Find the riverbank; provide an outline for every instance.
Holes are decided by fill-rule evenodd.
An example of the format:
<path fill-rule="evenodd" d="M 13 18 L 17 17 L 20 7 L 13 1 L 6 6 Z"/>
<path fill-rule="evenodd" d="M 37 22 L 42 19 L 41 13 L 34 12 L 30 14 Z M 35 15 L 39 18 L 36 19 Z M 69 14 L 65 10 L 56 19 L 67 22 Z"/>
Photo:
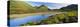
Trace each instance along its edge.
<path fill-rule="evenodd" d="M 21 18 L 28 16 L 38 15 L 43 14 L 59 14 L 64 12 L 40 12 L 38 13 L 33 13 L 21 14 L 13 14 L 9 16 L 11 18 L 9 19 Z"/>

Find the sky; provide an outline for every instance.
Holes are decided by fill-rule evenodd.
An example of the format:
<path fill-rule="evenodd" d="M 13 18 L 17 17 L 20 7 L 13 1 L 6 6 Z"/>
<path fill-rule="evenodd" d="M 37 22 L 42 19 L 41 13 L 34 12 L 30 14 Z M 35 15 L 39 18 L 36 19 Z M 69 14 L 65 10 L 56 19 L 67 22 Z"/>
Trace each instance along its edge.
<path fill-rule="evenodd" d="M 69 5 L 71 4 L 65 4 L 59 3 L 55 3 L 43 2 L 36 2 L 28 1 L 29 4 L 33 6 L 37 6 L 44 5 L 51 9 L 58 9 L 62 7 L 64 7 Z"/>
<path fill-rule="evenodd" d="M 63 3 L 74 4 L 78 4 L 79 0 L 15 0 L 18 1 L 31 1 L 42 2 L 47 2 L 58 3 Z"/>
<path fill-rule="evenodd" d="M 48 8 L 50 8 L 50 9 L 58 9 L 62 7 L 64 7 L 71 4 L 77 4 L 77 1 L 74 0 L 17 0 L 17 1 L 34 1 L 34 2 L 29 2 L 32 6 L 39 6 L 43 4 L 49 7 Z M 45 2 L 49 2 L 49 3 L 45 3 Z M 65 4 L 62 4 L 62 3 L 65 3 Z M 60 4 L 61 3 L 61 4 Z"/>

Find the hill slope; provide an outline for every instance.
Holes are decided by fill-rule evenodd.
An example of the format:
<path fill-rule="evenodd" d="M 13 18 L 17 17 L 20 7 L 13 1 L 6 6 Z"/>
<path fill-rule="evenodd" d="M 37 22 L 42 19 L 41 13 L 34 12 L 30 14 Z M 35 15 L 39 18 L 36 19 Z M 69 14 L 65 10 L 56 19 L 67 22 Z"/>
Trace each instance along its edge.
<path fill-rule="evenodd" d="M 22 1 L 10 1 L 10 14 L 17 14 L 26 13 L 30 12 L 35 11 L 33 7 L 27 3 Z"/>
<path fill-rule="evenodd" d="M 66 7 L 62 7 L 61 10 L 78 10 L 78 5 L 74 4 L 72 4 Z"/>

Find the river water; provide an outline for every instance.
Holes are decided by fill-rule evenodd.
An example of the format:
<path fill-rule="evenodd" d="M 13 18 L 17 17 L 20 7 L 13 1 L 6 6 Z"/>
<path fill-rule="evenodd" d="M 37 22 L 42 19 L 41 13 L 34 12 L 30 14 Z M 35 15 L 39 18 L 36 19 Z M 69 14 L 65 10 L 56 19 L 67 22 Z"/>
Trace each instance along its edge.
<path fill-rule="evenodd" d="M 46 14 L 44 15 L 39 15 L 27 16 L 23 18 L 11 19 L 10 22 L 10 26 L 19 26 L 19 25 L 27 23 L 31 21 L 39 21 L 47 18 L 51 15 L 50 14 Z"/>

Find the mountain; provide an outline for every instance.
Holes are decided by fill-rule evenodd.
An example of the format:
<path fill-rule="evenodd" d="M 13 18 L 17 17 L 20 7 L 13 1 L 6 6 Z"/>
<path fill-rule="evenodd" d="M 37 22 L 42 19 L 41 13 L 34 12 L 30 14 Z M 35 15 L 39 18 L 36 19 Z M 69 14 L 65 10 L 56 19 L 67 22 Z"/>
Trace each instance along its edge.
<path fill-rule="evenodd" d="M 10 10 L 10 14 L 16 14 L 27 13 L 35 11 L 35 8 L 33 7 L 29 4 L 25 2 L 21 1 L 10 1 L 10 8 L 9 6 Z"/>
<path fill-rule="evenodd" d="M 74 4 L 72 4 L 65 7 L 62 7 L 61 10 L 78 10 L 78 5 Z"/>
<path fill-rule="evenodd" d="M 48 7 L 44 5 L 42 5 L 36 8 L 36 9 L 41 12 L 44 11 L 42 12 L 47 11 L 48 11 Z"/>
<path fill-rule="evenodd" d="M 28 3 L 29 2 L 19 1 L 10 1 L 10 6 L 9 7 L 10 11 L 9 9 L 11 15 L 12 14 L 22 14 L 31 13 L 40 12 L 44 12 L 48 11 L 48 7 L 44 5 L 39 6 L 35 6 L 35 7 Z"/>

